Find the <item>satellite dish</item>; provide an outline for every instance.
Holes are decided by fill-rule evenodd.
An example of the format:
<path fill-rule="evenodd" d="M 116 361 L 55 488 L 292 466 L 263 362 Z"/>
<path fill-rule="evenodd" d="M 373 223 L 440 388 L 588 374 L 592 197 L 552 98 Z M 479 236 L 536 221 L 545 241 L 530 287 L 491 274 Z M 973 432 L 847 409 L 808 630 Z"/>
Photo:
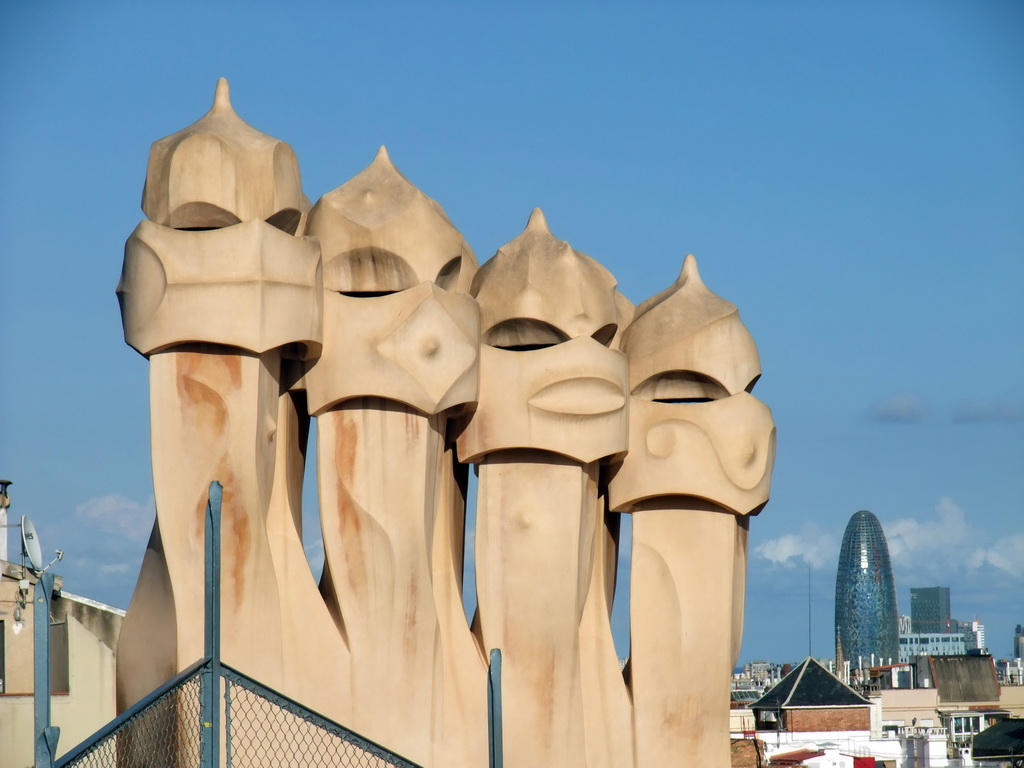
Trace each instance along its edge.
<path fill-rule="evenodd" d="M 22 516 L 21 521 L 23 552 L 23 555 L 27 557 L 33 570 L 40 571 L 43 569 L 42 554 L 38 539 L 38 535 L 34 525 L 28 516 Z"/>

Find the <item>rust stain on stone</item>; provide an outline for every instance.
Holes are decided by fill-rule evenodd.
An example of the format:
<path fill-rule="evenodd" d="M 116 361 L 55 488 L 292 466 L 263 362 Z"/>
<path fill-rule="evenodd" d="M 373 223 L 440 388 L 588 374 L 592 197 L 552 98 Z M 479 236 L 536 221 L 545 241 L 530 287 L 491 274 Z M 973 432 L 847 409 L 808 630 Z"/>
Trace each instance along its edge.
<path fill-rule="evenodd" d="M 181 352 L 176 355 L 176 379 L 178 394 L 188 421 L 201 427 L 204 434 L 224 435 L 228 425 L 228 412 L 224 392 L 239 388 L 240 382 L 240 361 L 237 357 L 215 356 L 193 352 Z M 227 381 L 217 373 L 227 373 Z"/>
<path fill-rule="evenodd" d="M 237 482 L 235 474 L 224 461 L 218 469 L 224 479 L 219 480 L 224 484 L 222 509 L 224 516 L 230 527 L 230 531 L 225 531 L 224 539 L 230 542 L 230 554 L 232 582 L 236 606 L 241 604 L 247 587 L 246 568 L 252 549 L 252 532 L 244 500 L 239 500 L 233 490 Z"/>
<path fill-rule="evenodd" d="M 339 539 L 346 554 L 345 568 L 350 586 L 355 590 L 361 590 L 368 581 L 366 567 L 361 516 L 362 512 L 349 490 L 354 476 L 359 433 L 358 426 L 351 418 L 348 411 L 337 411 L 327 415 L 335 428 L 335 484 L 338 503 L 337 516 L 337 528 Z"/>

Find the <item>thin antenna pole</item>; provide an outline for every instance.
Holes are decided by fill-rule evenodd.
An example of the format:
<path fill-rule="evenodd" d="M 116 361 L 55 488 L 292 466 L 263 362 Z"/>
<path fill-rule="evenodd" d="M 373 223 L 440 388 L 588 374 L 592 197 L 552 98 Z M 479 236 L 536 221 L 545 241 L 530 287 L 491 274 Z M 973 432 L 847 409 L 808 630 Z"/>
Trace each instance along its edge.
<path fill-rule="evenodd" d="M 811 639 L 812 633 L 811 626 L 811 566 L 808 562 L 808 657 L 812 656 L 811 647 Z"/>

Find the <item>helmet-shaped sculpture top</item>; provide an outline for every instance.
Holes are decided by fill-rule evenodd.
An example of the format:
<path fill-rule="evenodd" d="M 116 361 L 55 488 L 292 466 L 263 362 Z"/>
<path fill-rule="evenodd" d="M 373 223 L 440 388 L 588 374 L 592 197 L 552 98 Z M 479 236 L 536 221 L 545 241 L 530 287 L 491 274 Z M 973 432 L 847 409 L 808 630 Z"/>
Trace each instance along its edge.
<path fill-rule="evenodd" d="M 297 160 L 291 146 L 257 130 L 242 120 L 231 106 L 227 81 L 222 77 L 218 82 L 213 106 L 200 120 L 176 133 L 154 142 L 151 149 L 142 204 L 146 216 L 157 224 L 178 229 L 214 229 L 254 220 L 264 220 L 291 234 L 295 234 L 303 211 L 308 209 L 308 202 L 302 192 Z"/>
<path fill-rule="evenodd" d="M 474 254 L 439 204 L 413 185 L 392 163 L 386 149 L 382 146 L 371 164 L 343 185 L 323 195 L 310 212 L 305 234 L 319 238 L 323 255 L 325 288 L 329 291 L 358 294 L 403 291 L 424 282 L 434 282 L 444 289 L 465 292 L 477 266 Z"/>
<path fill-rule="evenodd" d="M 502 248 L 477 272 L 471 291 L 481 305 L 481 327 L 485 343 L 495 347 L 512 348 L 543 346 L 590 335 L 606 346 L 615 334 L 619 322 L 614 277 L 594 259 L 573 249 L 567 242 L 557 239 L 550 231 L 542 211 L 538 208 L 532 212 L 525 230 Z"/>
<path fill-rule="evenodd" d="M 645 394 L 651 399 L 673 398 L 671 391 L 655 394 L 637 391 L 641 386 L 671 389 L 683 383 L 679 376 L 687 378 L 686 387 L 695 379 L 722 390 L 718 397 L 749 390 L 761 373 L 758 351 L 753 340 L 739 316 L 736 306 L 711 292 L 700 279 L 695 256 L 687 255 L 678 278 L 672 286 L 639 305 L 634 319 L 623 335 L 622 348 L 630 357 L 630 386 L 634 394 Z"/>

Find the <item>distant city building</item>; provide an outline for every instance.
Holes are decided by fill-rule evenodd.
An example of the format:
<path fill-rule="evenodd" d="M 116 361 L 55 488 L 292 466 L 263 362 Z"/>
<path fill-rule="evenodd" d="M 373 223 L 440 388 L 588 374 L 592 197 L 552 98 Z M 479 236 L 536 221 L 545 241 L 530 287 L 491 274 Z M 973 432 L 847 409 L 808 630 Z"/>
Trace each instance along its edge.
<path fill-rule="evenodd" d="M 974 652 L 987 653 L 987 647 L 985 641 L 985 632 L 984 625 L 975 618 L 965 630 L 962 635 L 965 643 L 965 648 L 967 652 Z"/>
<path fill-rule="evenodd" d="M 836 659 L 848 661 L 854 667 L 897 662 L 899 655 L 899 639 L 895 587 L 887 544 L 881 525 L 873 513 L 861 510 L 852 516 L 845 530 L 839 558 L 836 582 L 835 617 Z"/>
<path fill-rule="evenodd" d="M 920 656 L 940 656 L 963 655 L 968 651 L 964 635 L 956 635 L 948 633 L 901 633 L 899 637 L 899 663 L 906 663 Z"/>
<path fill-rule="evenodd" d="M 1018 657 L 1011 660 L 1000 660 L 995 662 L 998 679 L 1001 685 L 1021 686 L 1024 685 L 1024 658 Z"/>
<path fill-rule="evenodd" d="M 1024 658 L 1024 625 L 1018 624 L 1015 629 L 1012 648 L 1012 657 L 1019 659 Z"/>
<path fill-rule="evenodd" d="M 898 618 L 898 630 L 900 635 L 909 634 L 912 632 L 911 617 L 907 615 L 900 615 Z"/>
<path fill-rule="evenodd" d="M 954 630 L 951 626 L 950 595 L 950 587 L 933 587 L 911 588 L 911 633 L 947 633 Z"/>
<path fill-rule="evenodd" d="M 769 685 L 773 685 L 783 678 L 782 668 L 782 664 L 759 660 L 744 663 L 744 675 L 755 688 L 762 689 Z"/>

